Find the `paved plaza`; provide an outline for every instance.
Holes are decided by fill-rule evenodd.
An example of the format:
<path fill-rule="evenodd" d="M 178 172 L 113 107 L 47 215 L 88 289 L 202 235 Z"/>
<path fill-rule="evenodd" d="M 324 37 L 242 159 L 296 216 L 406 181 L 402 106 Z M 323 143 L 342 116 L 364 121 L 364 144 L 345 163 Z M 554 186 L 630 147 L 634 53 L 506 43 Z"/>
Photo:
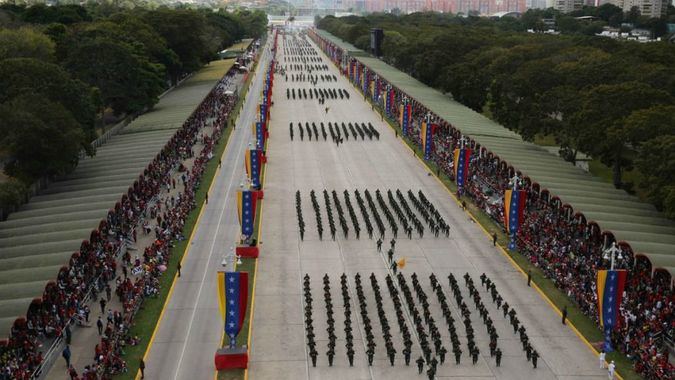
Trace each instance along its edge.
<path fill-rule="evenodd" d="M 412 273 L 417 273 L 424 291 L 429 296 L 430 310 L 442 335 L 443 344 L 450 351 L 449 334 L 428 275 L 436 273 L 455 319 L 463 352 L 460 366 L 456 365 L 452 352 L 447 355 L 445 364 L 438 366 L 437 378 L 561 379 L 584 378 L 606 378 L 606 371 L 599 369 L 597 358 L 569 327 L 561 325 L 560 317 L 534 289 L 527 286 L 525 278 L 492 243 L 491 239 L 468 216 L 381 118 L 316 47 L 329 70 L 312 73 L 336 75 L 339 81 L 318 81 L 315 86 L 308 82 L 291 82 L 291 75 L 301 71 L 289 70 L 287 82 L 282 74 L 276 77 L 271 118 L 260 255 L 255 295 L 249 376 L 253 380 L 282 378 L 297 379 L 401 379 L 421 378 L 414 363 L 421 353 L 419 344 L 413 334 L 412 363 L 406 368 L 401 351 L 403 347 L 392 302 L 384 279 L 390 272 L 386 254 L 391 236 L 388 227 L 381 254 L 376 250 L 376 237 L 370 240 L 363 230 L 359 240 L 352 234 L 345 240 L 339 228 L 334 242 L 326 232 L 320 241 L 309 193 L 316 190 L 325 229 L 328 218 L 322 192 L 336 190 L 341 197 L 344 190 L 349 190 L 362 230 L 364 221 L 353 196 L 354 191 L 379 190 L 422 191 L 450 226 L 449 237 L 435 237 L 427 231 L 422 239 L 415 232 L 410 240 L 399 233 L 394 258 L 406 258 L 406 264 L 402 271 L 409 284 Z M 380 134 L 380 139 L 350 139 L 337 147 L 330 138 L 309 141 L 290 138 L 288 125 L 292 123 L 346 122 L 371 123 Z M 480 283 L 481 272 L 493 280 L 501 295 L 516 311 L 540 357 L 537 370 L 526 358 L 519 339 Z M 477 287 L 499 334 L 499 346 L 504 354 L 500 368 L 490 354 L 488 333 L 471 300 L 463 277 L 468 272 Z M 461 318 L 447 280 L 450 272 L 456 277 L 470 310 L 480 356 L 476 365 L 471 364 Z M 311 278 L 315 338 L 319 355 L 316 368 L 312 366 L 306 343 L 302 286 L 305 273 Z M 374 364 L 368 367 L 365 351 L 365 340 L 354 278 L 360 272 L 376 345 Z M 383 307 L 392 329 L 392 340 L 397 353 L 394 367 L 390 365 L 386 353 L 372 287 L 368 277 L 375 274 L 383 296 Z M 351 303 L 355 357 L 354 366 L 350 368 L 346 354 L 340 275 L 347 274 Z M 322 277 L 329 275 L 337 338 L 335 364 L 330 368 L 326 356 L 328 336 Z M 349 91 L 350 100 L 328 99 L 323 105 L 316 99 L 287 99 L 286 88 L 341 88 Z M 303 214 L 306 225 L 304 240 L 300 240 L 295 205 L 295 193 L 300 190 Z M 278 60 L 283 68 L 285 40 L 280 37 Z M 412 332 L 416 329 L 408 314 L 405 320 Z"/>

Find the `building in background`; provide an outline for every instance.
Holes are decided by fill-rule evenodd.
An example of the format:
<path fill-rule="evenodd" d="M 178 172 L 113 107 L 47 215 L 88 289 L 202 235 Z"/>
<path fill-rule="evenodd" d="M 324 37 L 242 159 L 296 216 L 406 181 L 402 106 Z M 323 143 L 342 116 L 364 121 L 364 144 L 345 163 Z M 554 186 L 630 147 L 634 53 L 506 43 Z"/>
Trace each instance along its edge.
<path fill-rule="evenodd" d="M 553 6 L 557 10 L 563 13 L 569 13 L 577 10 L 581 10 L 585 4 L 585 0 L 555 0 Z"/>
<path fill-rule="evenodd" d="M 639 10 L 641 15 L 653 18 L 657 18 L 667 14 L 667 8 L 670 0 L 610 0 L 609 2 L 621 8 L 626 12 L 630 11 L 632 7 L 637 7 Z M 603 2 L 599 4 L 605 4 Z"/>

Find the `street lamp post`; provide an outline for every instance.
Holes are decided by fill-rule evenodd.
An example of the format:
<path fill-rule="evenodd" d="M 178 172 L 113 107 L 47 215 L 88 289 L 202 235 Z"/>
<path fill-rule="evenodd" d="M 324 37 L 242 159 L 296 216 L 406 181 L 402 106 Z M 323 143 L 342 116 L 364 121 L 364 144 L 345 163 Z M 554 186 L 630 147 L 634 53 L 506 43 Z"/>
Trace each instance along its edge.
<path fill-rule="evenodd" d="M 611 261 L 610 265 L 610 269 L 614 271 L 615 265 L 615 259 L 622 260 L 623 258 L 622 252 L 620 248 L 617 247 L 616 242 L 612 242 L 611 246 L 605 250 L 603 252 L 603 259 Z"/>
<path fill-rule="evenodd" d="M 242 265 L 241 257 L 235 254 L 234 247 L 231 246 L 228 253 L 224 256 L 221 262 L 221 265 L 226 269 L 228 265 L 229 261 L 235 263 L 235 261 L 237 265 Z"/>

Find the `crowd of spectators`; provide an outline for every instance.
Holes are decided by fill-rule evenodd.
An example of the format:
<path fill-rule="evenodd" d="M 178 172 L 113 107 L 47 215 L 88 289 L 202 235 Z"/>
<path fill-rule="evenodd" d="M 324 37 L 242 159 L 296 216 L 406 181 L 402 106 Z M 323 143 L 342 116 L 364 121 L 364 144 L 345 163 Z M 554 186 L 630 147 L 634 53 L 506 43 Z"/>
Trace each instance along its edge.
<path fill-rule="evenodd" d="M 71 322 L 88 323 L 88 309 L 84 302 L 87 296 L 95 297 L 113 280 L 117 279 L 116 293 L 123 305 L 123 310 L 110 316 L 101 341 L 96 347 L 96 359 L 94 364 L 85 368 L 82 379 L 106 378 L 110 375 L 125 371 L 126 365 L 120 355 L 125 345 L 135 341 L 127 335 L 129 324 L 143 299 L 158 292 L 159 277 L 168 264 L 171 241 L 183 239 L 182 230 L 188 214 L 195 206 L 194 196 L 207 163 L 213 156 L 213 148 L 222 135 L 229 115 L 237 99 L 232 94 L 225 94 L 229 82 L 236 73 L 233 68 L 223 77 L 128 190 L 109 212 L 107 216 L 91 234 L 90 239 L 82 242 L 80 248 L 60 270 L 56 280 L 48 283 L 41 298 L 36 298 L 30 305 L 25 317 L 18 318 L 12 326 L 8 339 L 0 341 L 0 380 L 28 380 L 43 360 L 42 346 L 51 339 L 62 335 L 66 325 Z M 144 250 L 142 263 L 131 262 L 127 253 L 123 260 L 123 275 L 118 277 L 117 258 L 127 245 L 137 240 L 136 227 L 140 225 L 146 234 L 152 231 L 148 220 L 152 214 L 156 241 Z M 184 190 L 165 202 L 159 200 L 165 188 L 167 192 L 177 185 L 171 175 L 180 171 Z M 193 148 L 199 139 L 204 145 L 198 157 L 194 157 Z M 201 132 L 208 125 L 214 126 L 210 135 Z M 195 160 L 188 171 L 183 162 L 189 159 Z M 140 275 L 132 280 L 127 268 Z"/>
<path fill-rule="evenodd" d="M 599 269 L 609 269 L 609 261 L 603 258 L 603 250 L 608 247 L 614 237 L 603 235 L 597 225 L 587 223 L 583 216 L 574 212 L 545 191 L 541 192 L 527 180 L 521 178 L 520 183 L 528 193 L 528 202 L 517 243 L 518 249 L 576 304 L 583 313 L 598 324 L 596 276 Z M 613 346 L 632 360 L 636 371 L 649 379 L 670 379 L 675 371 L 675 367 L 668 362 L 668 350 L 661 342 L 665 335 L 675 337 L 675 319 L 673 315 L 675 299 L 669 275 L 657 272 L 653 274 L 649 263 L 645 258 L 635 258 L 628 247 L 620 245 L 622 259 L 616 261 L 615 268 L 628 270 L 628 280 L 621 305 L 619 326 L 612 333 Z M 515 173 L 508 165 L 479 148 L 473 149 L 467 182 L 462 195 L 469 198 L 503 228 L 503 195 Z M 453 180 L 453 151 L 460 146 L 461 133 L 444 121 L 434 118 L 437 124 L 433 138 L 433 151 L 431 159 L 444 174 Z M 426 109 L 413 99 L 409 99 L 412 107 L 412 121 L 408 138 L 421 147 L 421 122 L 427 113 Z M 397 104 L 405 97 L 396 89 Z M 390 118 L 398 119 L 397 108 Z"/>
<path fill-rule="evenodd" d="M 180 132 L 181 139 L 178 145 L 179 159 L 173 162 L 172 170 L 164 177 L 164 190 L 160 190 L 158 201 L 150 206 L 145 216 L 154 220 L 154 243 L 144 249 L 143 255 L 132 262 L 129 255 L 124 257 L 123 265 L 132 268 L 131 272 L 139 275 L 134 279 L 127 276 L 121 276 L 117 278 L 116 294 L 124 307 L 120 314 L 120 323 L 111 323 L 110 319 L 95 353 L 97 359 L 88 372 L 96 374 L 95 379 L 106 379 L 126 371 L 126 364 L 122 358 L 124 346 L 138 344 L 138 338 L 130 336 L 129 327 L 138 309 L 146 298 L 156 296 L 159 292 L 159 279 L 169 264 L 172 242 L 184 240 L 183 227 L 189 213 L 196 207 L 195 196 L 207 163 L 213 156 L 213 150 L 223 133 L 229 115 L 237 99 L 233 96 L 224 94 L 230 76 L 226 76 L 201 104 Z M 180 177 L 182 188 L 175 196 L 170 195 L 177 185 L 173 177 Z M 197 142 L 202 142 L 201 151 L 195 157 L 193 149 Z M 203 132 L 206 126 L 213 126 L 210 134 Z M 192 165 L 184 164 L 187 159 L 192 159 Z M 145 229 L 146 234 L 153 233 Z"/>

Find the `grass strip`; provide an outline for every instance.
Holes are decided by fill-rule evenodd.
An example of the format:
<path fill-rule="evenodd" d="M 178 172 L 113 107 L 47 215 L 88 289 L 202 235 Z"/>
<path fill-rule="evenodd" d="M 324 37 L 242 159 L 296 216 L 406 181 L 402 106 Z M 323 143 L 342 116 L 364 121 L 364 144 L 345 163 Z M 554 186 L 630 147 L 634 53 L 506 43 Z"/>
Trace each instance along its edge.
<path fill-rule="evenodd" d="M 568 314 L 567 318 L 586 339 L 593 345 L 603 341 L 603 335 L 596 325 L 594 321 L 587 317 L 565 293 L 558 289 L 553 281 L 545 276 L 539 268 L 530 263 L 527 257 L 516 251 L 505 249 L 507 253 L 520 268 L 526 273 L 530 271 L 532 280 L 556 307 L 560 311 L 567 305 Z M 498 244 L 505 248 L 508 244 L 509 238 L 502 228 L 480 208 L 473 203 L 470 198 L 464 196 L 462 200 L 466 201 L 467 211 L 490 233 L 496 233 L 498 237 Z M 607 361 L 615 360 L 617 372 L 626 380 L 632 380 L 643 379 L 633 370 L 633 362 L 618 351 L 607 354 Z M 423 161 L 428 169 L 437 175 L 446 188 L 455 195 L 457 191 L 457 185 L 432 161 Z M 418 157 L 423 157 L 423 150 L 408 137 L 402 135 L 402 130 L 397 121 L 391 119 L 385 115 L 384 120 L 397 132 L 399 136 Z M 381 114 L 383 111 L 379 105 L 375 103 L 368 97 L 367 101 L 374 105 Z"/>
<path fill-rule="evenodd" d="M 135 346 L 129 346 L 125 348 L 125 352 L 123 356 L 127 362 L 128 372 L 115 377 L 121 379 L 134 379 L 138 371 L 140 361 L 146 350 L 166 300 L 177 270 L 175 263 L 181 261 L 186 252 L 189 238 L 175 244 L 171 251 L 171 263 L 159 281 L 160 290 L 157 297 L 145 299 L 136 317 L 130 330 L 131 336 L 138 336 L 140 343 Z M 183 236 L 190 236 L 195 228 L 195 224 L 203 206 L 206 194 L 214 179 L 218 166 L 218 160 L 212 159 L 206 165 L 201 184 L 195 195 L 196 208 L 190 212 L 185 222 Z M 233 130 L 231 126 L 236 120 L 240 112 L 248 90 L 252 75 L 249 75 L 246 81 L 241 94 L 235 105 L 226 125 L 223 135 L 214 150 L 214 157 L 221 157 Z"/>

